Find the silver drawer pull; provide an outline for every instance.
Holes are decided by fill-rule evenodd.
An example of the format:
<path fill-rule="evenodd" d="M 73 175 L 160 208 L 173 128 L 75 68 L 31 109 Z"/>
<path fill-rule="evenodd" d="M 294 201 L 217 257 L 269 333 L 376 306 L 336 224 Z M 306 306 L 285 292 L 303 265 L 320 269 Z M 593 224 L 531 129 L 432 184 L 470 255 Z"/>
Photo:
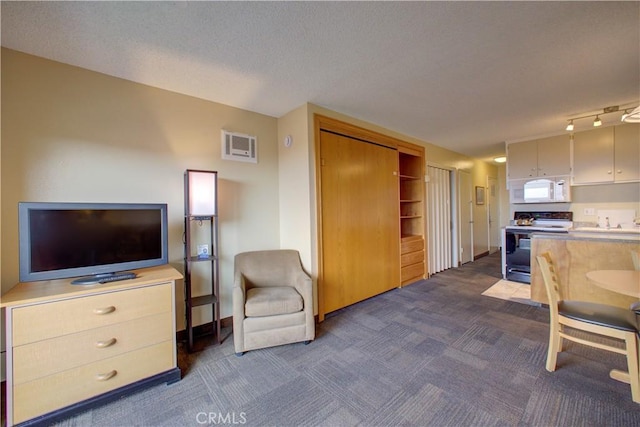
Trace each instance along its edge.
<path fill-rule="evenodd" d="M 93 313 L 98 315 L 102 315 L 111 313 L 115 311 L 117 309 L 113 306 L 108 306 L 110 307 L 98 308 L 93 309 Z"/>
<path fill-rule="evenodd" d="M 103 348 L 108 347 L 116 343 L 118 339 L 114 338 L 110 338 L 112 339 L 101 341 L 97 341 L 94 345 L 98 348 Z"/>
<path fill-rule="evenodd" d="M 116 370 L 113 370 L 107 373 L 99 374 L 96 375 L 96 380 L 99 381 L 106 381 L 116 376 L 117 372 Z"/>

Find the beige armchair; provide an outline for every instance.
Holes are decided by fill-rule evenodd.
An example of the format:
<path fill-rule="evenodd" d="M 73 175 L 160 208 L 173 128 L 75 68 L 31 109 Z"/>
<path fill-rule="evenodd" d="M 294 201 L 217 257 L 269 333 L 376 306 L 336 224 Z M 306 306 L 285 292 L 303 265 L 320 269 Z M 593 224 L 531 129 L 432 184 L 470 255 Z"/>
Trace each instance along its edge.
<path fill-rule="evenodd" d="M 304 341 L 308 344 L 315 336 L 312 281 L 302 268 L 298 252 L 294 250 L 266 250 L 236 254 L 234 262 L 233 312 L 233 330 L 235 353 L 241 356 L 245 351 Z"/>

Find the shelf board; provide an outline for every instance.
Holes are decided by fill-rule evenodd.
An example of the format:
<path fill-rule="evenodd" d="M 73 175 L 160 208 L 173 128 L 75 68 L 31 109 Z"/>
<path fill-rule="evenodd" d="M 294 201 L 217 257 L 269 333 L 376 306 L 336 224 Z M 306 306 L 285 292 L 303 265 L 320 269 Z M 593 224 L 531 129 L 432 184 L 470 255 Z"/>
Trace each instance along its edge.
<path fill-rule="evenodd" d="M 403 203 L 418 203 L 423 201 L 420 199 L 401 199 L 400 202 Z"/>
<path fill-rule="evenodd" d="M 422 235 L 410 234 L 402 234 L 401 237 L 402 240 L 422 240 L 423 238 L 423 236 Z"/>
<path fill-rule="evenodd" d="M 213 261 L 217 258 L 214 256 L 202 257 L 195 255 L 197 256 L 192 256 L 187 259 L 190 262 L 200 262 Z"/>
<path fill-rule="evenodd" d="M 196 297 L 192 297 L 191 306 L 192 307 L 201 306 L 211 304 L 217 302 L 217 297 L 214 295 L 210 294 L 208 295 L 204 295 Z"/>
<path fill-rule="evenodd" d="M 422 216 L 420 215 L 409 215 L 405 216 L 402 216 L 399 218 L 404 219 L 409 219 L 422 218 Z"/>

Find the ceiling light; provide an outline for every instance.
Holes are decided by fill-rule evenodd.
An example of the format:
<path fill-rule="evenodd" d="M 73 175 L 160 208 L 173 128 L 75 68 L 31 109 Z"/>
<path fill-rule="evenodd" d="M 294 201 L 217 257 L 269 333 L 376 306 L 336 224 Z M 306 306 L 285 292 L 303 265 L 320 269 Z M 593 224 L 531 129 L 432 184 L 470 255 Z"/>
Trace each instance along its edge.
<path fill-rule="evenodd" d="M 624 122 L 627 117 L 629 114 L 629 113 L 628 109 L 625 109 L 623 115 L 621 117 L 621 121 L 623 121 Z"/>
<path fill-rule="evenodd" d="M 625 115 L 623 115 L 622 121 L 626 122 L 627 123 L 640 123 L 640 106 L 638 106 L 632 111 L 628 114 L 627 115 L 625 110 Z"/>
<path fill-rule="evenodd" d="M 501 156 L 493 159 L 495 163 L 505 163 L 507 159 L 505 156 Z"/>
<path fill-rule="evenodd" d="M 574 127 L 573 120 L 570 120 L 570 121 L 566 128 L 567 131 L 573 131 L 574 129 Z"/>
<path fill-rule="evenodd" d="M 594 114 L 588 114 L 581 116 L 568 118 L 568 123 L 565 129 L 570 132 L 575 130 L 574 121 L 587 118 L 595 118 L 593 122 L 593 126 L 596 127 L 602 126 L 602 120 L 599 116 L 622 111 L 618 105 L 602 108 L 602 111 Z M 628 123 L 640 123 L 640 106 L 630 107 L 628 105 L 623 109 L 624 113 L 622 114 L 621 121 Z M 632 108 L 634 110 L 629 113 Z"/>
<path fill-rule="evenodd" d="M 602 125 L 602 121 L 600 120 L 599 116 L 596 116 L 595 121 L 594 119 L 593 125 L 594 127 L 598 127 Z"/>

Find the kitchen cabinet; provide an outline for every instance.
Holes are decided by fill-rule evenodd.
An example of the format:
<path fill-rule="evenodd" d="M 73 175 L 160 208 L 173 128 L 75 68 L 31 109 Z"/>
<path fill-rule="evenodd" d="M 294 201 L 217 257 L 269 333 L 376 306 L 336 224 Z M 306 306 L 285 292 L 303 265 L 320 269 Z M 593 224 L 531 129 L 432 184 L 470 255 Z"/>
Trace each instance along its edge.
<path fill-rule="evenodd" d="M 626 124 L 617 126 L 579 132 L 574 135 L 573 148 L 573 185 L 595 184 L 640 181 L 640 126 L 633 124 Z"/>
<path fill-rule="evenodd" d="M 617 125 L 614 129 L 614 165 L 615 169 L 614 182 L 627 182 L 640 181 L 640 125 L 636 124 Z"/>
<path fill-rule="evenodd" d="M 545 177 L 570 175 L 571 171 L 571 147 L 569 138 L 565 135 L 551 137 L 537 140 L 515 143 L 507 145 L 507 161 L 508 179 L 523 179 L 535 177 Z"/>

